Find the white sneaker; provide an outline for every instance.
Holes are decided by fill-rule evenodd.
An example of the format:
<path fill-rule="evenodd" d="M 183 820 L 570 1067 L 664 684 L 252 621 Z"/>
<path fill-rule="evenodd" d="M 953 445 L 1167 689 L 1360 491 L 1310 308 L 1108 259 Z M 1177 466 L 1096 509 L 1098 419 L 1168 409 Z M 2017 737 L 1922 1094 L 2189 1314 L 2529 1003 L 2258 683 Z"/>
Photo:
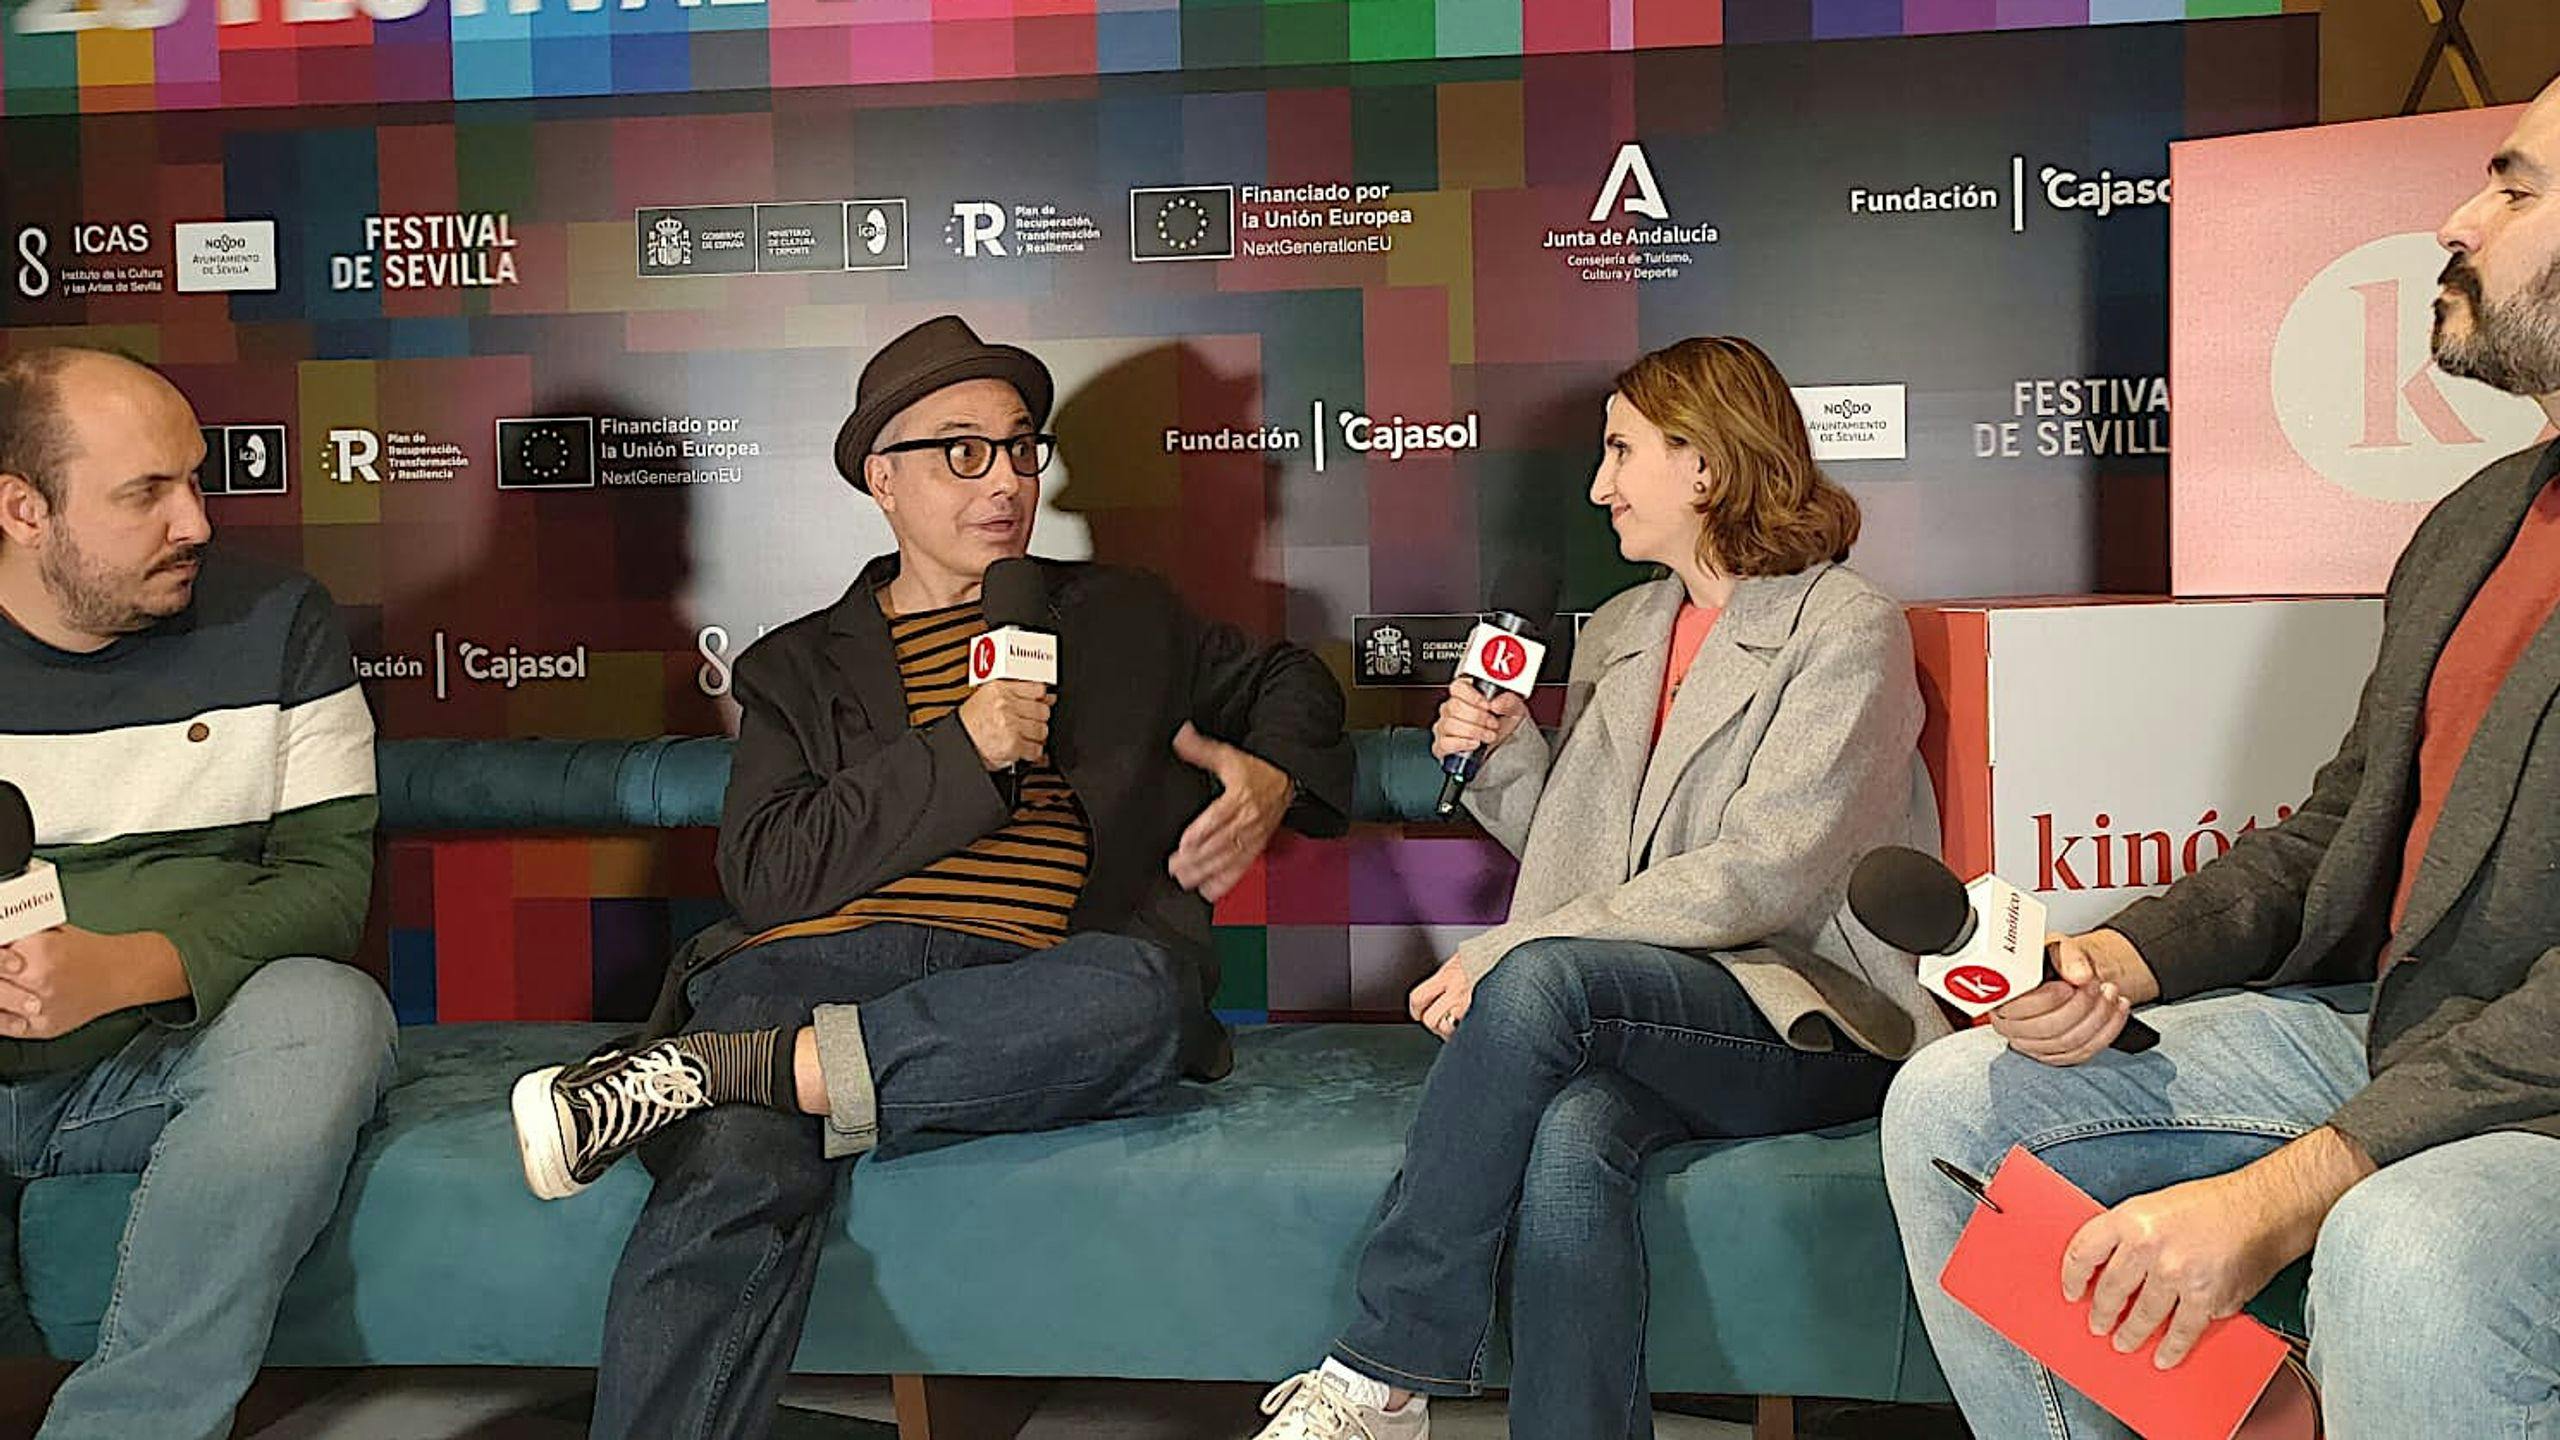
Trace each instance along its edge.
<path fill-rule="evenodd" d="M 1313 1369 L 1279 1383 L 1261 1400 L 1261 1413 L 1274 1417 L 1258 1434 L 1255 1440 L 1429 1440 L 1428 1406 L 1418 1395 L 1397 1411 L 1381 1410 L 1359 1402 L 1332 1376 Z"/>

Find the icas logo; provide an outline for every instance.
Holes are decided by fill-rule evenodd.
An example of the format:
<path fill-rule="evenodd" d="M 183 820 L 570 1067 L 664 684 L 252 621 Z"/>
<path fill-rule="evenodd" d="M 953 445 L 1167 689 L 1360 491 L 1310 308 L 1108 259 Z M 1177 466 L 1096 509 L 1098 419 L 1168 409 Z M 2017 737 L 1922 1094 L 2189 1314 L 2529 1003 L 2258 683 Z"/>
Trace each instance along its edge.
<path fill-rule="evenodd" d="M 38 226 L 26 226 L 19 231 L 17 245 L 21 260 L 16 279 L 17 290 L 26 299 L 40 299 L 50 291 L 51 275 L 44 261 L 50 242 L 48 234 Z"/>

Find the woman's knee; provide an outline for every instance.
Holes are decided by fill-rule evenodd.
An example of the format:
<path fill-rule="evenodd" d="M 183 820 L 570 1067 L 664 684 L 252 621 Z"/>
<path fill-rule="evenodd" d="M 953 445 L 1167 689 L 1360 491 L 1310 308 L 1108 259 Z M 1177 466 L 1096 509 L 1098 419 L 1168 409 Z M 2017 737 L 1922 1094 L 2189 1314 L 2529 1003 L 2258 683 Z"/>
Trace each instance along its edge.
<path fill-rule="evenodd" d="M 1604 1079 L 1588 1076 L 1567 1087 L 1549 1106 L 1539 1124 L 1523 1179 L 1521 1207 L 1523 1234 L 1534 1229 L 1580 1235 L 1613 1227 L 1631 1213 L 1646 1156 L 1635 1115 Z"/>
<path fill-rule="evenodd" d="M 1588 1011 L 1587 972 L 1575 941 L 1568 939 L 1540 939 L 1516 946 L 1475 983 L 1466 1017 L 1469 1023 L 1579 1030 Z"/>

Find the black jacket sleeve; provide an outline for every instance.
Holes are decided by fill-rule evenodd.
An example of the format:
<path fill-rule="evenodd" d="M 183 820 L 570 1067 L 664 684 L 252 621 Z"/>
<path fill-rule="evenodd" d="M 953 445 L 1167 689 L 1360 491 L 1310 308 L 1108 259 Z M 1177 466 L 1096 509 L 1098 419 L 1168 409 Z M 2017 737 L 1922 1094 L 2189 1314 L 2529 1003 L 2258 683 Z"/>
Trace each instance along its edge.
<path fill-rule="evenodd" d="M 1232 625 L 1204 620 L 1168 593 L 1187 649 L 1194 658 L 1191 720 L 1202 733 L 1236 745 L 1287 773 L 1300 790 L 1284 822 L 1310 837 L 1332 837 L 1346 832 L 1351 814 L 1352 750 L 1345 733 L 1345 701 L 1338 683 L 1316 655 L 1291 643 L 1257 641 Z"/>
<path fill-rule="evenodd" d="M 749 651 L 741 656 L 732 681 L 742 718 L 718 841 L 718 868 L 725 893 L 751 932 L 833 912 L 863 894 L 967 845 L 1006 823 L 1008 810 L 956 712 L 918 730 L 900 723 L 893 732 L 837 726 L 827 690 L 802 673 L 789 651 Z M 818 757 L 840 750 L 840 761 L 828 770 Z M 822 743 L 815 726 L 833 729 L 833 744 Z"/>

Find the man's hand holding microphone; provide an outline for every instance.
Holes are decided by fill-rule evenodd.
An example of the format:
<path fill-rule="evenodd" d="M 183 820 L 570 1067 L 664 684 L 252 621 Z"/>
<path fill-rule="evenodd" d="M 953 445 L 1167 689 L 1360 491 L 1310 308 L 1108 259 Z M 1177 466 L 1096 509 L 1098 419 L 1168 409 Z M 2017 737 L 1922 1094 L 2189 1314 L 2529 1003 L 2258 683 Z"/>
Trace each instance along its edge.
<path fill-rule="evenodd" d="M 2322 1127 L 2237 1170 L 2129 1198 L 2082 1225 L 2069 1242 L 2060 1282 L 2067 1300 L 2090 1298 L 2089 1329 L 2130 1354 L 2159 1334 L 2154 1363 L 2166 1370 L 2184 1359 L 2214 1320 L 2234 1315 L 2284 1266 L 2310 1250 L 2329 1207 L 2372 1168 L 2372 1161 L 2334 1129 Z M 2017 1053 L 2054 1068 L 2080 1066 L 2111 1049 L 2130 1057 L 2145 1055 L 2160 1039 L 2132 1010 L 2161 997 L 2159 980 L 2127 935 L 2107 927 L 2076 935 L 2048 934 L 2040 953 L 2030 937 L 2044 932 L 2042 903 L 1993 875 L 1963 887 L 1935 856 L 1888 846 L 1862 859 L 1850 882 L 1850 906 L 1869 931 L 1920 960 L 1922 985 L 1966 1014 L 1981 1017 Z"/>
<path fill-rule="evenodd" d="M 957 713 L 987 771 L 994 774 L 1008 809 L 1020 804 L 1022 767 L 1046 763 L 1060 676 L 1059 651 L 1043 577 L 1036 562 L 1020 557 L 998 560 L 988 567 L 982 586 L 982 608 L 988 629 L 971 643 L 970 694 Z M 1204 734 L 1187 721 L 1172 739 L 1175 757 L 1213 777 L 1220 791 L 1187 828 L 1166 864 L 1178 884 L 1214 903 L 1225 898 L 1263 854 L 1294 800 L 1296 786 L 1287 772 L 1236 745 Z"/>
<path fill-rule="evenodd" d="M 1056 697 L 1050 687 L 1028 680 L 991 680 L 976 687 L 957 713 L 985 767 L 991 772 L 1006 772 L 1019 764 L 1038 763 L 1045 755 Z"/>
<path fill-rule="evenodd" d="M 2130 940 L 2115 930 L 2101 929 L 2078 935 L 2050 935 L 2048 943 L 2052 977 L 1989 1014 L 1989 1024 L 2017 1052 L 2048 1065 L 2063 1067 L 2081 1065 L 2109 1048 L 2128 1023 L 2133 1008 L 2159 998 L 2159 983 Z"/>
<path fill-rule="evenodd" d="M 1059 641 L 1051 629 L 1045 582 L 1036 562 L 1016 556 L 994 562 L 984 576 L 981 602 L 987 630 L 972 642 L 969 664 L 970 693 L 957 714 L 987 770 L 998 776 L 1008 809 L 1019 802 L 1022 766 L 1044 761 L 1057 694 Z"/>
<path fill-rule="evenodd" d="M 34 1041 L 57 1039 L 113 1011 L 186 996 L 190 990 L 179 952 L 164 935 L 154 932 L 102 934 L 69 923 L 60 878 L 51 864 L 34 857 L 36 829 L 26 797 L 18 785 L 0 779 L 0 1038 Z"/>

